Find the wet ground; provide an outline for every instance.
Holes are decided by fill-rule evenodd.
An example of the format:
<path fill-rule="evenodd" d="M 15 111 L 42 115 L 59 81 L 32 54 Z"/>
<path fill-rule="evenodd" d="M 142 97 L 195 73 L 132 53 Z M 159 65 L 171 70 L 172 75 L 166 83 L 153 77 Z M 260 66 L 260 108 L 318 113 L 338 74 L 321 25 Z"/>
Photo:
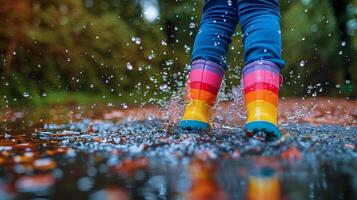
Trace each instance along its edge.
<path fill-rule="evenodd" d="M 255 138 L 247 138 L 241 128 L 242 119 L 238 116 L 231 118 L 225 114 L 232 110 L 230 103 L 224 103 L 217 108 L 220 117 L 216 128 L 208 132 L 186 132 L 169 123 L 177 121 L 179 113 L 171 108 L 163 112 L 155 107 L 120 109 L 94 106 L 90 107 L 67 106 L 55 107 L 36 112 L 32 110 L 22 111 L 5 110 L 0 117 L 2 121 L 0 135 L 0 199 L 192 199 L 196 200 L 221 199 L 277 200 L 292 199 L 357 199 L 357 118 L 357 105 L 355 101 L 320 99 L 318 100 L 282 100 L 280 121 L 284 136 L 282 140 L 267 143 Z"/>

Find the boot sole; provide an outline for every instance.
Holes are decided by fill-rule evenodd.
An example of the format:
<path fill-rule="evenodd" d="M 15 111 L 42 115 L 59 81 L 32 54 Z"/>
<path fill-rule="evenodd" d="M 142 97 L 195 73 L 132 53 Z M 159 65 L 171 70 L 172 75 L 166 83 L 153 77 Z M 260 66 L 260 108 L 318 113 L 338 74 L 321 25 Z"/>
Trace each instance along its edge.
<path fill-rule="evenodd" d="M 265 133 L 266 135 L 266 136 L 265 140 L 270 141 L 272 141 L 278 139 L 282 137 L 282 133 L 280 131 L 277 127 L 277 126 L 271 123 L 264 121 L 254 121 L 246 124 L 244 127 L 245 132 L 248 133 L 248 136 L 253 136 L 258 133 L 261 132 Z"/>
<path fill-rule="evenodd" d="M 182 120 L 179 125 L 181 129 L 186 130 L 208 130 L 210 127 L 208 123 L 203 122 L 195 120 Z"/>

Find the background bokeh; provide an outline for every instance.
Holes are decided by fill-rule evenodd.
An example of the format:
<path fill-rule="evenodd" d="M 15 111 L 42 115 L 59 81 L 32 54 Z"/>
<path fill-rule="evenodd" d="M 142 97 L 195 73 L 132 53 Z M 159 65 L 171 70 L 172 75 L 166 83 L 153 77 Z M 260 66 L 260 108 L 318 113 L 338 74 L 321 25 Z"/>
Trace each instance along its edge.
<path fill-rule="evenodd" d="M 194 39 L 200 21 L 203 0 L 60 0 L 18 0 L 14 1 L 0 0 L 0 106 L 33 104 L 34 105 L 70 102 L 83 103 L 92 102 L 116 102 L 129 103 L 152 102 L 167 98 L 184 86 Z M 282 18 L 283 54 L 287 64 L 283 72 L 285 83 L 281 93 L 283 97 L 305 97 L 326 96 L 351 98 L 356 96 L 357 80 L 357 0 L 281 0 Z M 240 30 L 238 26 L 229 53 L 229 70 L 225 82 L 227 92 L 240 83 L 240 72 L 244 63 L 241 57 L 243 53 Z"/>

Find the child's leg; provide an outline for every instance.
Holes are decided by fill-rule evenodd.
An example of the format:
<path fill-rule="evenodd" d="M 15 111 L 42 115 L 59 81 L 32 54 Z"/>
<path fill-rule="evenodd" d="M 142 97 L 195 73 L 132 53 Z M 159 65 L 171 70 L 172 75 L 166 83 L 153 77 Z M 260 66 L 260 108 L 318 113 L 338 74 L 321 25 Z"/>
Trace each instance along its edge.
<path fill-rule="evenodd" d="M 243 40 L 245 52 L 244 58 L 247 64 L 243 70 L 243 79 L 245 98 L 248 114 L 247 122 L 245 126 L 246 131 L 253 134 L 258 132 L 262 132 L 266 133 L 268 137 L 280 137 L 281 134 L 277 127 L 278 107 L 278 97 L 280 82 L 280 77 L 279 70 L 284 67 L 284 62 L 281 57 L 281 42 L 280 19 L 280 12 L 278 0 L 238 0 L 237 5 L 237 9 L 240 23 L 244 36 Z"/>
<path fill-rule="evenodd" d="M 216 99 L 226 67 L 225 63 L 225 59 L 229 44 L 231 43 L 231 36 L 235 29 L 238 19 L 236 9 L 236 1 L 218 0 L 206 0 L 203 10 L 203 14 L 193 48 L 191 68 L 189 76 L 189 90 L 184 115 L 180 123 L 180 127 L 184 129 L 209 129 L 210 110 Z"/>

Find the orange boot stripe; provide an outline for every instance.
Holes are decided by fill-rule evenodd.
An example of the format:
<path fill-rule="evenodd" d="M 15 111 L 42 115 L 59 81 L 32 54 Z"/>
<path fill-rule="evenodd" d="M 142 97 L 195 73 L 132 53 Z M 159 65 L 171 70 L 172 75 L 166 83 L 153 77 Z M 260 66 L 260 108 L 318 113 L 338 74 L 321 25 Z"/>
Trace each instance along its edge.
<path fill-rule="evenodd" d="M 191 89 L 189 93 L 189 99 L 196 100 L 200 100 L 205 102 L 210 105 L 213 105 L 215 101 L 216 97 L 216 95 L 204 90 L 196 89 Z"/>
<path fill-rule="evenodd" d="M 254 101 L 259 100 L 263 100 L 270 103 L 276 107 L 278 106 L 278 98 L 276 94 L 268 90 L 263 90 L 259 89 L 257 90 L 251 91 L 246 94 L 245 93 L 245 98 L 246 104 L 248 104 Z"/>

